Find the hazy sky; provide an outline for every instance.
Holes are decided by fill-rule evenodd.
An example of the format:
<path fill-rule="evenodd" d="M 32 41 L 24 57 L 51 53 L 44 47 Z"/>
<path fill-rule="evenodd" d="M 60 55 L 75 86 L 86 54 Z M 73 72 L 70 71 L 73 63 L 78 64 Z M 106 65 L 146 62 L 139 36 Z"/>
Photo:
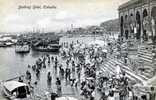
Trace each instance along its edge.
<path fill-rule="evenodd" d="M 0 32 L 15 32 L 30 31 L 34 29 L 40 28 L 41 30 L 48 31 L 57 31 L 63 29 L 67 29 L 71 28 L 71 24 L 73 24 L 73 27 L 83 27 L 89 25 L 95 25 L 100 23 L 101 22 L 118 17 L 118 12 L 117 10 L 119 5 L 129 0 L 0 0 Z M 44 6 L 44 5 L 49 6 L 56 6 L 56 9 L 28 9 L 18 9 L 19 6 L 24 6 L 24 5 L 33 7 L 33 5 Z"/>

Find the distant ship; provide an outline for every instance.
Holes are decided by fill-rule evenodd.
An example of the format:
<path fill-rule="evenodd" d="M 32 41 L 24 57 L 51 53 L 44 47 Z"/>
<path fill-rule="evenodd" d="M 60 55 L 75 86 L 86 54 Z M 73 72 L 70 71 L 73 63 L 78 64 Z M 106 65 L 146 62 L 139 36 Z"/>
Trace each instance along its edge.
<path fill-rule="evenodd" d="M 16 45 L 15 50 L 16 53 L 29 53 L 30 51 L 30 46 L 28 45 Z"/>
<path fill-rule="evenodd" d="M 2 42 L 0 42 L 0 47 L 7 47 L 6 43 Z"/>
<path fill-rule="evenodd" d="M 0 47 L 9 47 L 13 45 L 15 44 L 11 42 L 10 42 L 0 42 Z"/>
<path fill-rule="evenodd" d="M 9 47 L 13 45 L 17 42 L 16 38 L 15 37 L 17 36 L 5 35 L 1 35 L 0 38 L 0 47 Z M 14 38 L 13 39 L 13 37 L 14 37 Z"/>

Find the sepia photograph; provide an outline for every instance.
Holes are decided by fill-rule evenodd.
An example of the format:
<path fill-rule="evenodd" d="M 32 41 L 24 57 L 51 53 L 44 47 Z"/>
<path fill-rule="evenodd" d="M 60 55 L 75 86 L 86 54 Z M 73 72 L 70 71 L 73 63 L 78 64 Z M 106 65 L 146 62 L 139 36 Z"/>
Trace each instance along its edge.
<path fill-rule="evenodd" d="M 156 0 L 0 0 L 0 100 L 156 100 Z"/>

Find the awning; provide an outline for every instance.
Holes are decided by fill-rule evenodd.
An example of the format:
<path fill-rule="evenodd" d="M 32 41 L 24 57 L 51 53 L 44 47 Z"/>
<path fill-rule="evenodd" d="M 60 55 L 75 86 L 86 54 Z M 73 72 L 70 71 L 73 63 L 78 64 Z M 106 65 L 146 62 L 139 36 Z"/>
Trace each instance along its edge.
<path fill-rule="evenodd" d="M 104 49 L 101 51 L 107 53 L 108 52 L 107 49 Z"/>
<path fill-rule="evenodd" d="M 26 86 L 28 86 L 24 83 L 19 82 L 15 81 L 7 81 L 9 82 L 4 82 L 4 84 L 3 84 L 5 88 L 6 88 L 10 91 L 14 91 L 13 90 L 19 87 Z"/>

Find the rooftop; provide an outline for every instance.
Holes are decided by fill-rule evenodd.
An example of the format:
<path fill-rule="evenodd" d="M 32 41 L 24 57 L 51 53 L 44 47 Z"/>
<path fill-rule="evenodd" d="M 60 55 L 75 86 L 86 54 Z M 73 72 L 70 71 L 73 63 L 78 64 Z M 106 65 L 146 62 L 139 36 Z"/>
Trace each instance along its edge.
<path fill-rule="evenodd" d="M 121 5 L 120 5 L 118 9 L 120 10 L 134 4 L 142 0 L 129 0 L 129 1 Z"/>
<path fill-rule="evenodd" d="M 6 88 L 10 91 L 12 91 L 17 88 L 22 86 L 26 86 L 26 84 L 24 83 L 19 82 L 15 81 L 9 81 L 4 83 L 4 87 Z"/>

